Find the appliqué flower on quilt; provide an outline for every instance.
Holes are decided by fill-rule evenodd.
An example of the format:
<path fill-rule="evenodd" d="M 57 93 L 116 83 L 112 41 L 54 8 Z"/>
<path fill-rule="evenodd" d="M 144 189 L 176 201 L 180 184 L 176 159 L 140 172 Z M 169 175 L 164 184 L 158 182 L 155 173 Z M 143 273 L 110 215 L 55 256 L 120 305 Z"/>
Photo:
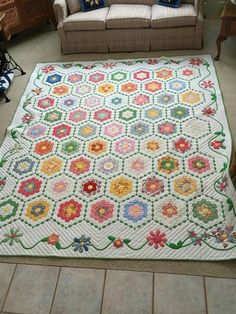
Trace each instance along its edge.
<path fill-rule="evenodd" d="M 236 211 L 235 206 L 236 194 L 229 175 L 231 141 L 220 90 L 211 58 L 207 56 L 150 59 L 42 64 L 36 66 L 2 146 L 0 150 L 0 255 L 19 255 L 116 258 L 222 260 L 236 257 Z"/>

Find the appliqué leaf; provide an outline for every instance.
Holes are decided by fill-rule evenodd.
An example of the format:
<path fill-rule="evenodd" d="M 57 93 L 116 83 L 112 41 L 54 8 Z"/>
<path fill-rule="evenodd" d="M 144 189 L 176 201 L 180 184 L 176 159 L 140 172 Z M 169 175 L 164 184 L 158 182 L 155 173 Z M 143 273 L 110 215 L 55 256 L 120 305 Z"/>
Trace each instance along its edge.
<path fill-rule="evenodd" d="M 228 201 L 226 201 L 229 206 L 228 205 L 228 210 L 230 211 L 235 208 L 234 207 L 232 200 L 229 198 L 227 200 Z"/>
<path fill-rule="evenodd" d="M 214 133 L 215 135 L 225 137 L 225 133 L 222 131 L 218 131 Z"/>
<path fill-rule="evenodd" d="M 179 249 L 179 248 L 176 244 L 172 243 L 168 243 L 170 244 L 168 246 L 173 249 Z"/>
<path fill-rule="evenodd" d="M 226 170 L 228 165 L 226 164 L 228 163 L 223 163 L 223 166 L 221 170 L 219 171 L 222 172 Z"/>
<path fill-rule="evenodd" d="M 126 244 L 130 243 L 132 241 L 129 239 L 125 239 L 122 241 Z"/>
<path fill-rule="evenodd" d="M 5 243 L 9 241 L 9 238 L 6 238 L 4 239 L 0 242 Z"/>
<path fill-rule="evenodd" d="M 180 248 L 182 247 L 183 243 L 181 240 L 177 242 L 177 247 Z"/>
<path fill-rule="evenodd" d="M 12 138 L 15 139 L 17 138 L 16 133 L 17 133 L 16 130 L 12 130 L 11 133 Z"/>
<path fill-rule="evenodd" d="M 212 93 L 211 96 L 211 100 L 215 101 L 216 99 L 216 94 Z"/>
<path fill-rule="evenodd" d="M 113 242 L 114 242 L 116 238 L 112 236 L 108 236 L 108 239 Z"/>
<path fill-rule="evenodd" d="M 0 161 L 0 168 L 3 167 L 4 163 L 5 164 L 7 160 L 3 159 L 1 160 Z"/>
<path fill-rule="evenodd" d="M 60 242 L 57 242 L 55 245 L 55 246 L 59 251 L 61 249 L 61 245 Z"/>
<path fill-rule="evenodd" d="M 48 241 L 48 237 L 46 237 L 42 239 L 41 242 L 47 242 Z"/>
<path fill-rule="evenodd" d="M 209 67 L 211 65 L 207 62 L 203 63 L 204 66 Z"/>

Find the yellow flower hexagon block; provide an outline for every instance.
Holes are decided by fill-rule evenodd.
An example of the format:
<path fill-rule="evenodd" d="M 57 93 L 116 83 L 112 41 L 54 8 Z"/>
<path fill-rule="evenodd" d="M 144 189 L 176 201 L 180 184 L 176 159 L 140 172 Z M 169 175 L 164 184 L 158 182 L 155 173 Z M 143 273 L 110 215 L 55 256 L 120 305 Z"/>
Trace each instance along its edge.
<path fill-rule="evenodd" d="M 132 181 L 123 176 L 121 176 L 111 181 L 110 188 L 110 193 L 111 193 L 116 196 L 121 197 L 122 197 L 132 192 L 132 188 L 133 184 Z"/>
<path fill-rule="evenodd" d="M 47 159 L 42 163 L 41 170 L 43 173 L 50 176 L 55 174 L 56 173 L 61 171 L 62 165 L 62 160 L 56 157 L 52 157 L 48 159 Z"/>
<path fill-rule="evenodd" d="M 196 91 L 190 90 L 182 94 L 181 95 L 181 102 L 185 104 L 193 106 L 197 105 L 202 101 L 202 97 L 201 93 L 200 93 Z"/>

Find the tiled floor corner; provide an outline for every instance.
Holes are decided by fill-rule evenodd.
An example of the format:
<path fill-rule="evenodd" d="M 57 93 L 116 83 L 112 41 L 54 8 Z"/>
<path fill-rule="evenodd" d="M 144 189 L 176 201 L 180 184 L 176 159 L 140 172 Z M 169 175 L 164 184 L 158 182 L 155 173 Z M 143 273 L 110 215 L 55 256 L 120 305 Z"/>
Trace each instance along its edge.
<path fill-rule="evenodd" d="M 2 308 L 5 299 L 13 276 L 14 270 L 15 272 L 16 265 L 12 264 L 7 264 L 3 263 L 1 264 L 0 265 L 0 308 Z"/>
<path fill-rule="evenodd" d="M 236 310 L 236 279 L 224 279 L 196 276 L 192 276 L 144 272 L 84 269 L 80 268 L 25 265 L 19 265 L 0 263 L 0 306 L 1 314 L 128 314 L 132 313 L 141 314 L 234 314 Z"/>
<path fill-rule="evenodd" d="M 55 267 L 40 266 L 28 265 L 17 265 L 8 293 L 3 306 L 3 311 L 12 313 L 37 314 L 45 314 L 50 312 L 52 300 L 54 295 L 56 285 L 59 272 L 59 268 Z"/>
<path fill-rule="evenodd" d="M 236 313 L 236 280 L 231 279 L 211 278 L 206 278 L 207 301 L 208 305 L 208 313 L 211 314 L 221 314 L 223 313 L 232 314 Z"/>
<path fill-rule="evenodd" d="M 154 314 L 164 314 L 168 313 L 183 314 L 206 314 L 206 306 L 204 294 L 204 282 L 203 277 L 168 274 L 155 274 L 154 289 Z"/>

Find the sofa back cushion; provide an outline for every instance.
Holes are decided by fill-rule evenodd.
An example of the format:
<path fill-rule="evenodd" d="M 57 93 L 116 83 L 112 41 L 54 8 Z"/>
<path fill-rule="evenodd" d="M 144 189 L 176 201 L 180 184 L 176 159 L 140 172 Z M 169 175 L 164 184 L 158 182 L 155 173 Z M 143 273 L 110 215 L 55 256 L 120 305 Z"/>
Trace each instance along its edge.
<path fill-rule="evenodd" d="M 108 6 L 112 5 L 113 4 L 136 4 L 147 5 L 151 6 L 157 2 L 154 0 L 107 0 L 106 2 Z"/>
<path fill-rule="evenodd" d="M 73 14 L 81 10 L 80 1 L 78 0 L 66 0 L 67 4 L 67 5 L 69 9 L 70 14 Z"/>
<path fill-rule="evenodd" d="M 147 5 L 151 6 L 157 3 L 157 1 L 155 0 L 106 0 L 107 7 L 113 4 L 138 4 Z M 73 14 L 81 10 L 80 1 L 78 0 L 66 0 L 69 10 L 70 14 Z M 182 3 L 193 4 L 195 3 L 195 0 L 182 0 L 181 4 Z"/>
<path fill-rule="evenodd" d="M 140 4 L 147 5 L 151 6 L 157 3 L 157 0 L 106 0 L 107 5 L 109 6 L 113 4 Z M 182 0 L 181 3 L 190 4 L 194 4 L 196 0 Z M 72 1 L 74 0 L 70 0 Z"/>

